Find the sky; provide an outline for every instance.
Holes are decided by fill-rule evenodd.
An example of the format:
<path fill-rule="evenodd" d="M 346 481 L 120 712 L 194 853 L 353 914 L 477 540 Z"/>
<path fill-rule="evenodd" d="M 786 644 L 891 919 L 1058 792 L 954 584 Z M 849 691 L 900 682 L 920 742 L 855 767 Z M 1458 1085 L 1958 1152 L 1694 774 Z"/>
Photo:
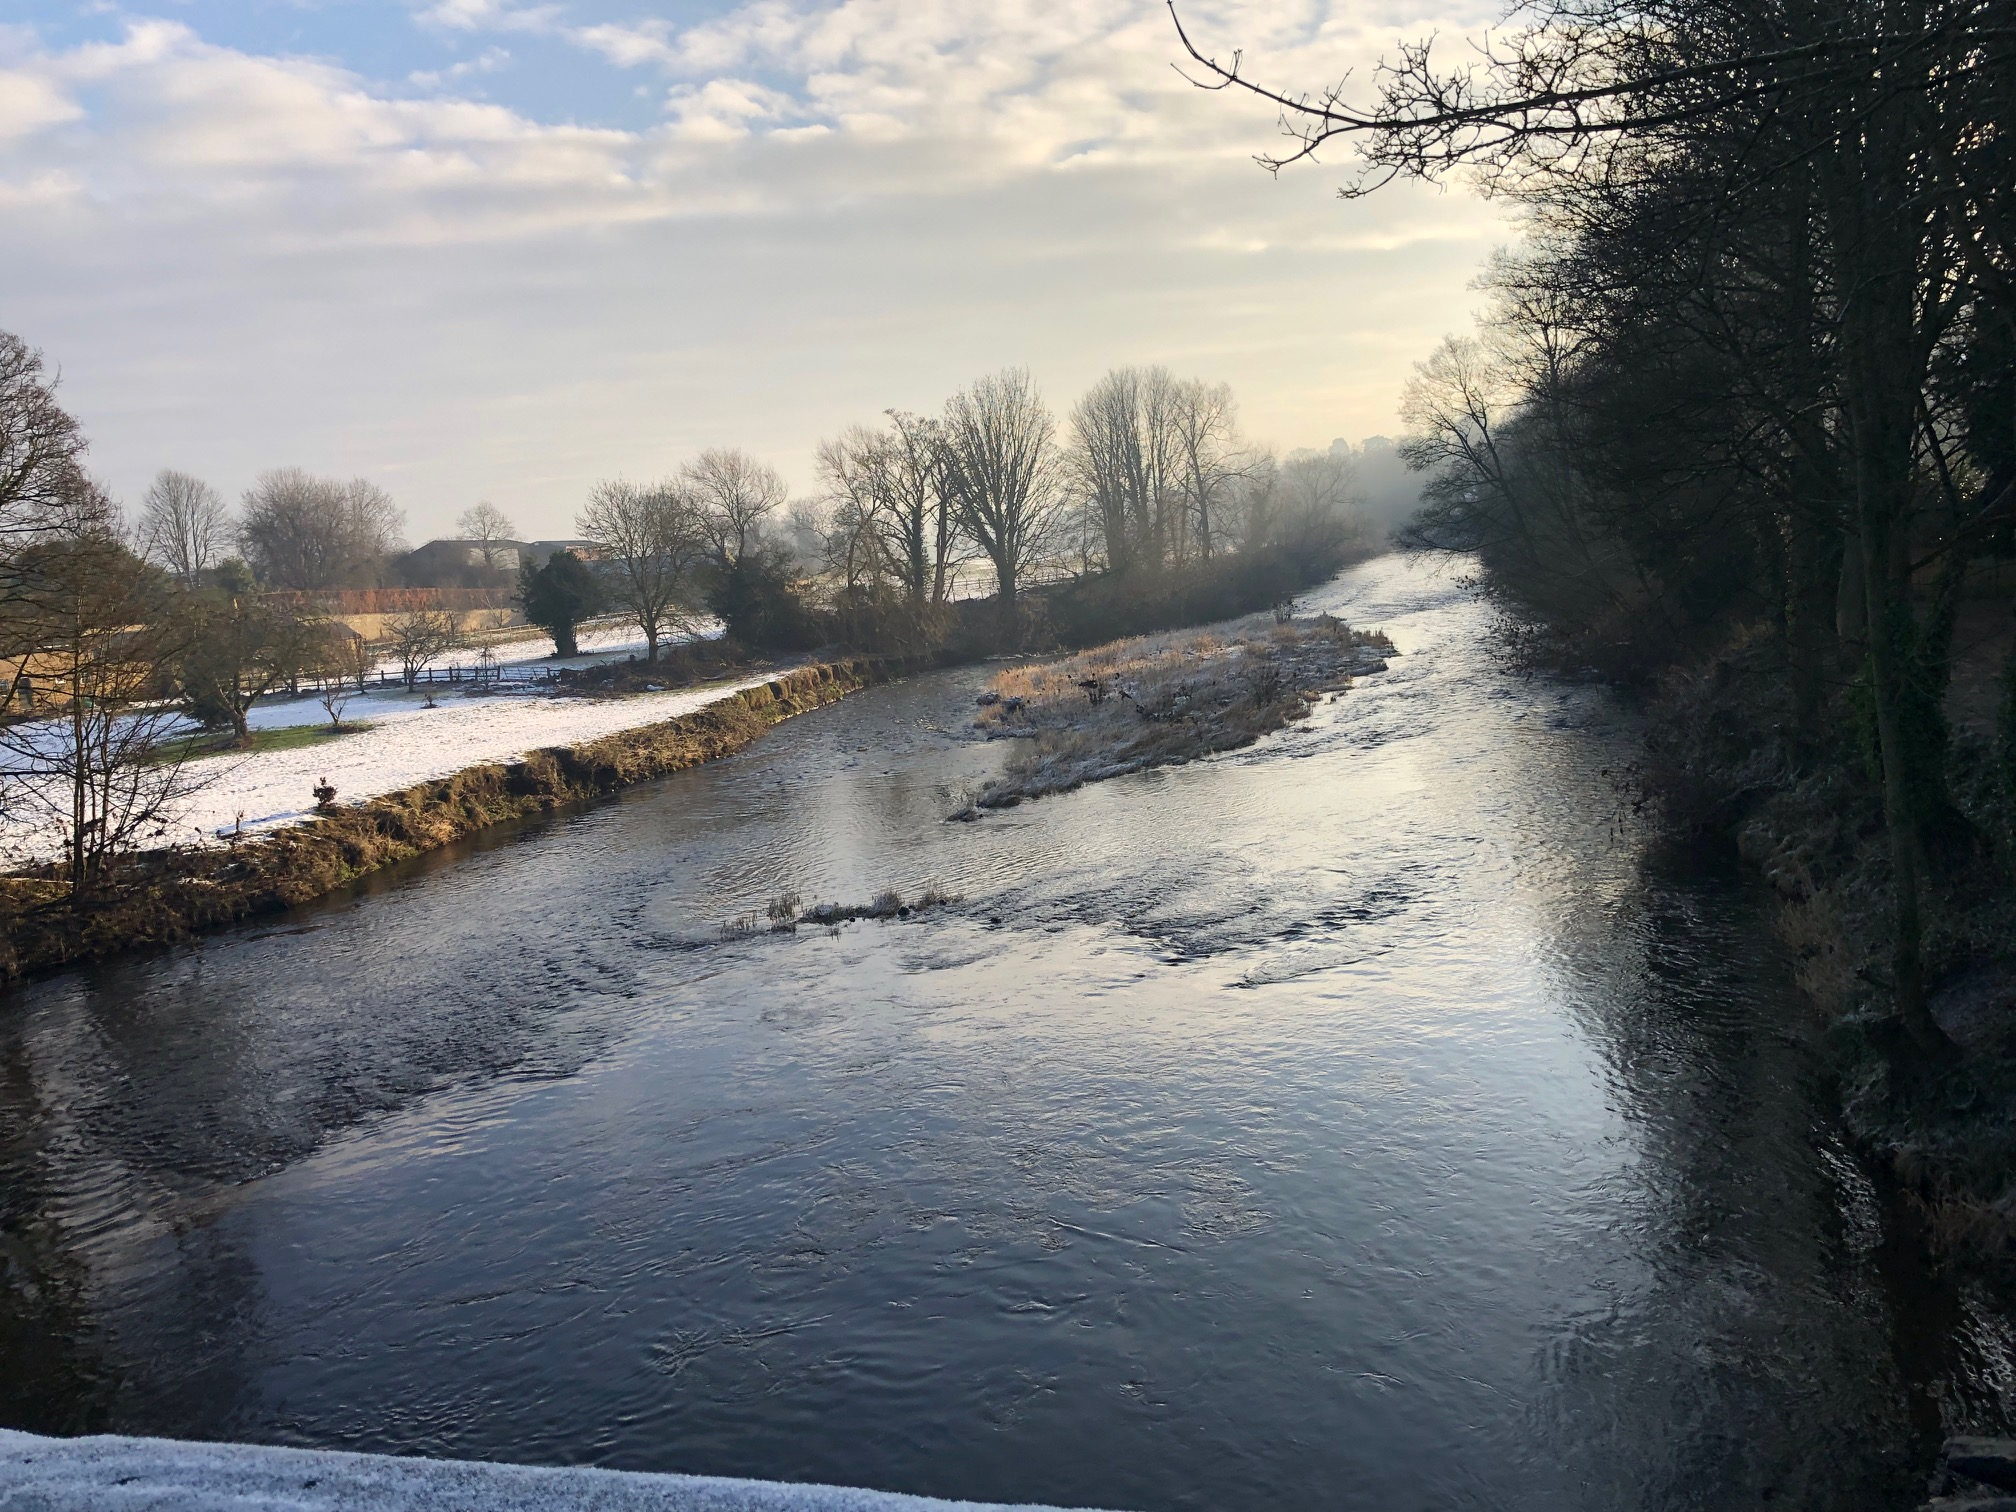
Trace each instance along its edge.
<path fill-rule="evenodd" d="M 480 498 L 499 504 L 528 538 L 564 535 L 597 479 L 662 477 L 708 445 L 752 450 L 810 495 L 817 441 L 893 407 L 928 412 L 984 372 L 1026 366 L 1058 416 L 1107 368 L 1152 363 L 1234 386 L 1249 435 L 1286 449 L 1396 432 L 1400 386 L 1442 335 L 1469 327 L 1481 261 L 1511 234 L 1498 209 L 1461 190 L 1399 184 L 1361 201 L 1340 201 L 1346 156 L 1269 176 L 1251 160 L 1279 142 L 1274 114 L 1259 102 L 1186 84 L 1174 29 L 1159 0 L 11 0 L 0 23 L 0 324 L 44 351 L 92 442 L 91 468 L 130 506 L 163 466 L 198 474 L 233 498 L 269 466 L 371 478 L 394 494 L 417 544 Z M 1184 6 L 1185 23 L 1209 51 L 1243 49 L 1249 73 L 1312 90 L 1368 68 L 1403 38 L 1476 34 L 1498 11 L 1470 0 L 1213 0 Z"/>

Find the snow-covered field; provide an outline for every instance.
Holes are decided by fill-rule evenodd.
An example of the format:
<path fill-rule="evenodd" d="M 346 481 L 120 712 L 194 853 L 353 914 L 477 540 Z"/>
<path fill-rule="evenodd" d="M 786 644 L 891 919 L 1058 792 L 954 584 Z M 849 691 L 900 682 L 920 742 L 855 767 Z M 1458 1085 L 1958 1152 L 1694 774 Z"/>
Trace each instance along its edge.
<path fill-rule="evenodd" d="M 429 665 L 436 669 L 476 667 L 486 644 L 498 666 L 513 666 L 534 663 L 553 668 L 578 669 L 631 654 L 641 657 L 646 649 L 646 639 L 633 621 L 610 622 L 584 626 L 577 637 L 578 655 L 564 659 L 552 658 L 552 640 L 542 631 L 522 625 L 485 641 L 455 648 L 434 659 Z M 688 640 L 716 638 L 722 632 L 717 622 L 702 620 L 696 634 L 669 633 L 661 638 L 661 646 Z M 396 658 L 388 656 L 380 659 L 373 671 L 396 676 L 401 671 Z"/>
<path fill-rule="evenodd" d="M 498 665 L 513 665 L 535 662 L 562 668 L 581 667 L 630 653 L 642 656 L 647 642 L 633 621 L 584 627 L 576 637 L 580 655 L 574 658 L 550 660 L 553 643 L 544 632 L 524 626 L 508 639 L 495 639 L 487 642 Z M 431 664 L 437 667 L 473 667 L 479 663 L 481 646 L 470 645 L 448 652 Z M 388 671 L 398 672 L 397 660 L 388 660 L 382 664 Z M 685 638 L 678 636 L 667 636 L 668 641 Z"/>
<path fill-rule="evenodd" d="M 184 801 L 163 838 L 171 844 L 214 843 L 241 824 L 247 834 L 299 822 L 314 811 L 313 787 L 325 779 L 337 789 L 338 803 L 355 803 L 482 763 L 512 760 L 537 748 L 571 745 L 686 714 L 775 675 L 766 673 L 701 687 L 607 699 L 570 698 L 529 691 L 470 696 L 459 687 L 434 689 L 437 708 L 425 708 L 425 692 L 394 691 L 358 697 L 345 709 L 345 722 L 369 722 L 374 728 L 295 750 L 206 757 L 188 767 L 210 779 L 204 788 Z M 12 859 L 44 859 L 60 852 L 57 834 L 0 814 L 0 850 Z M 326 716 L 314 699 L 299 699 L 255 707 L 251 723 L 261 728 L 326 722 Z"/>

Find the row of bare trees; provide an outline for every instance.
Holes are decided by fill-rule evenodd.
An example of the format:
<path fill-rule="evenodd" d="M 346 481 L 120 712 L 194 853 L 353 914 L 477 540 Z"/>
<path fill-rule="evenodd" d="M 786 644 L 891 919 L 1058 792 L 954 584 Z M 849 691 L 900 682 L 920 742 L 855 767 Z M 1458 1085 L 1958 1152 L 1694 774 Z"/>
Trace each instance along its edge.
<path fill-rule="evenodd" d="M 979 565 L 1011 644 L 1021 622 L 1021 601 L 1031 581 L 1064 574 L 1107 574 L 1145 585 L 1169 569 L 1348 530 L 1356 502 L 1350 459 L 1335 452 L 1280 459 L 1243 438 L 1231 389 L 1151 368 L 1119 368 L 1100 380 L 1060 425 L 1026 371 L 1009 368 L 955 392 L 936 416 L 889 410 L 881 427 L 853 426 L 817 447 L 817 497 L 792 504 L 780 475 L 741 451 L 711 450 L 664 481 L 645 486 L 618 479 L 596 486 L 577 526 L 595 548 L 601 587 L 642 627 L 651 661 L 667 634 L 689 630 L 710 608 L 731 618 L 775 604 L 796 575 L 802 598 L 808 573 L 824 577 L 823 609 L 840 615 L 839 631 L 872 621 L 882 637 L 926 644 L 943 634 L 951 603 L 973 592 L 968 569 Z"/>
<path fill-rule="evenodd" d="M 983 562 L 1007 625 L 1015 624 L 1019 598 L 1032 578 L 1058 573 L 1107 574 L 1145 586 L 1166 570 L 1265 547 L 1295 532 L 1346 528 L 1356 503 L 1349 458 L 1335 454 L 1302 454 L 1285 461 L 1243 437 L 1230 387 L 1177 377 L 1162 367 L 1126 367 L 1107 374 L 1074 406 L 1062 428 L 1022 369 L 992 374 L 953 395 L 935 418 L 891 410 L 884 428 L 855 427 L 820 446 L 816 464 L 826 506 L 825 561 L 847 596 L 892 597 L 917 612 L 946 604 L 968 562 Z"/>
<path fill-rule="evenodd" d="M 191 588 L 221 580 L 299 592 L 382 583 L 388 561 L 403 550 L 403 513 L 383 489 L 369 481 L 320 478 L 296 467 L 264 472 L 246 492 L 235 519 L 218 491 L 203 480 L 175 470 L 160 471 L 144 495 L 136 528 L 137 547 Z"/>
<path fill-rule="evenodd" d="M 202 479 L 168 468 L 158 473 L 144 494 L 133 530 L 137 549 L 191 587 L 219 584 L 302 592 L 381 586 L 393 577 L 393 561 L 405 552 L 403 513 L 383 488 L 367 480 L 319 477 L 296 467 L 263 472 L 246 491 L 235 515 L 217 490 Z M 515 526 L 503 511 L 485 500 L 464 511 L 455 522 L 463 542 L 450 543 L 451 553 L 470 551 L 494 578 L 502 570 L 504 546 L 515 538 Z M 451 571 L 472 565 L 458 556 L 449 562 L 417 564 L 424 570 Z"/>
<path fill-rule="evenodd" d="M 764 550 L 769 523 L 789 504 L 789 488 L 775 469 L 736 449 L 709 449 L 668 479 L 646 485 L 615 478 L 596 485 L 579 515 L 576 527 L 594 549 L 601 597 L 629 614 L 646 638 L 646 662 L 658 662 L 662 643 L 671 635 L 692 633 L 707 613 L 708 592 L 722 574 Z"/>
<path fill-rule="evenodd" d="M 892 411 L 883 429 L 855 428 L 819 447 L 820 499 L 794 506 L 776 470 L 738 450 L 710 449 L 660 483 L 602 482 L 578 517 L 592 561 L 564 554 L 521 573 L 522 601 L 568 647 L 580 614 L 599 604 L 619 605 L 643 630 L 648 662 L 715 613 L 772 647 L 863 634 L 878 643 L 939 643 L 976 562 L 998 608 L 1000 636 L 1015 643 L 1030 582 L 1065 571 L 1146 583 L 1160 572 L 1338 525 L 1351 510 L 1349 463 L 1330 454 L 1279 461 L 1241 440 L 1230 391 L 1146 368 L 1110 373 L 1074 411 L 1063 434 L 1026 371 L 1004 370 L 962 389 L 932 418 Z M 83 469 L 84 441 L 37 354 L 11 336 L 0 338 L 0 650 L 7 680 L 0 716 L 0 797 L 17 827 L 32 809 L 65 833 L 71 880 L 82 896 L 140 833 L 157 833 L 189 786 L 187 720 L 247 745 L 257 699 L 310 678 L 323 688 L 332 725 L 388 649 L 408 681 L 461 640 L 454 616 L 418 610 L 391 623 L 386 646 L 375 648 L 273 587 L 312 592 L 368 579 L 398 543 L 399 512 L 380 488 L 284 469 L 261 475 L 234 516 L 203 481 L 171 470 L 154 479 L 133 530 Z M 464 534 L 484 552 L 510 539 L 510 521 L 485 504 L 462 518 Z"/>

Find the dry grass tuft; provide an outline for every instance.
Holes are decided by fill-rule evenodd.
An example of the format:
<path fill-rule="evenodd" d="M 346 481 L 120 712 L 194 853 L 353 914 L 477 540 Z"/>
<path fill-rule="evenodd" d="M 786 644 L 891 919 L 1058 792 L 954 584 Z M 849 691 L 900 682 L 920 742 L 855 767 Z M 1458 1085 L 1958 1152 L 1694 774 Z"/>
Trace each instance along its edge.
<path fill-rule="evenodd" d="M 913 900 L 906 901 L 900 892 L 890 887 L 877 892 L 869 902 L 855 904 L 823 903 L 801 911 L 801 894 L 794 889 L 780 895 L 769 904 L 770 933 L 795 933 L 801 923 L 824 926 L 835 932 L 844 923 L 863 918 L 883 920 L 906 919 L 929 910 L 953 905 L 963 900 L 934 880 Z M 727 921 L 720 927 L 723 937 L 736 938 L 754 934 L 759 928 L 754 912 Z"/>

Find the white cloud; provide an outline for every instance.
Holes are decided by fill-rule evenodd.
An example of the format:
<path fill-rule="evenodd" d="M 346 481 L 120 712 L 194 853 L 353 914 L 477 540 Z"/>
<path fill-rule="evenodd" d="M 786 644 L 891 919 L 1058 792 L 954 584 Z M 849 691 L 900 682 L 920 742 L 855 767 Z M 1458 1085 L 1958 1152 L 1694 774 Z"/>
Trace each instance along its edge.
<path fill-rule="evenodd" d="M 0 71 L 0 142 L 22 138 L 51 126 L 78 119 L 83 113 L 81 107 L 50 79 L 24 71 Z"/>
<path fill-rule="evenodd" d="M 50 50 L 0 37 L 0 263 L 13 321 L 63 365 L 106 472 L 130 495 L 158 465 L 186 466 L 230 487 L 264 466 L 290 463 L 375 474 L 399 491 L 422 532 L 483 495 L 560 530 L 585 484 L 603 472 L 649 473 L 712 441 L 760 446 L 802 479 L 817 435 L 895 403 L 923 409 L 979 370 L 1028 361 L 1061 401 L 1113 361 L 1167 361 L 1234 381 L 1254 429 L 1290 445 L 1385 429 L 1407 359 L 1464 319 L 1468 277 L 1498 222 L 1463 196 L 1404 191 L 1340 206 L 1321 168 L 1269 180 L 1248 159 L 1272 139 L 1269 112 L 1183 83 L 1166 14 L 1150 0 L 804 0 L 761 0 L 684 32 L 652 21 L 569 30 L 560 11 L 499 0 L 448 0 L 425 11 L 427 24 L 476 35 L 542 30 L 660 82 L 664 122 L 637 130 L 557 124 L 454 94 L 456 81 L 509 62 L 502 47 L 389 92 L 329 63 L 221 48 L 174 22 L 136 21 L 119 42 Z M 1467 20 L 1453 11 L 1359 21 L 1316 4 L 1231 0 L 1197 26 L 1284 81 L 1319 84 L 1403 34 Z"/>
<path fill-rule="evenodd" d="M 634 25 L 602 24 L 572 29 L 568 34 L 570 40 L 600 55 L 616 66 L 628 68 L 650 63 L 669 65 L 678 61 L 678 51 L 669 40 L 672 30 L 668 22 L 648 20 Z"/>
<path fill-rule="evenodd" d="M 558 24 L 562 12 L 557 5 L 543 4 L 528 5 L 514 4 L 507 0 L 436 0 L 419 10 L 419 19 L 425 24 L 452 30 L 499 30 L 529 32 L 548 32 Z"/>
<path fill-rule="evenodd" d="M 508 50 L 500 47 L 490 47 L 475 58 L 462 60 L 444 69 L 414 71 L 408 74 L 406 82 L 419 88 L 438 89 L 441 85 L 462 79 L 494 72 L 509 65 L 512 56 Z"/>

